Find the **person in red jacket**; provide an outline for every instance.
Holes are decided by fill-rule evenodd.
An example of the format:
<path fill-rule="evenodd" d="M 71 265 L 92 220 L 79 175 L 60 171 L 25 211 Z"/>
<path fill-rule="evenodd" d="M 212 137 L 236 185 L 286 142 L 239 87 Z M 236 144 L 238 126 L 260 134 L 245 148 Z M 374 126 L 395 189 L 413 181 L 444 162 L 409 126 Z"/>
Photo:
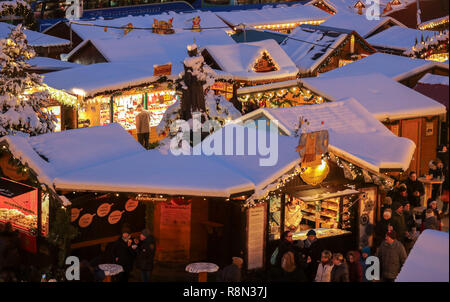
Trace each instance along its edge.
<path fill-rule="evenodd" d="M 360 261 L 360 253 L 357 251 L 349 251 L 347 254 L 347 259 L 349 274 L 349 278 L 350 282 L 362 282 L 362 267 Z"/>

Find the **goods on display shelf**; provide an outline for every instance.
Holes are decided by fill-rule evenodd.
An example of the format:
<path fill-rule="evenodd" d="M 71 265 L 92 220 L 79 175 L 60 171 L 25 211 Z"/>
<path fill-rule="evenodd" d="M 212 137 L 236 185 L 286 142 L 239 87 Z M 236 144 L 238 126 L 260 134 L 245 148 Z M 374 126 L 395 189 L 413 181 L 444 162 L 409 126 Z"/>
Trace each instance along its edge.
<path fill-rule="evenodd" d="M 113 121 L 119 123 L 127 130 L 131 130 L 136 128 L 135 121 L 136 113 L 137 115 L 136 109 L 137 105 L 143 103 L 143 95 L 139 94 L 140 95 L 127 95 L 114 97 L 114 106 Z"/>
<path fill-rule="evenodd" d="M 150 126 L 153 127 L 158 125 L 162 119 L 163 116 L 168 107 L 175 103 L 177 99 L 176 92 L 173 90 L 168 90 L 164 91 L 150 93 L 148 95 L 148 103 L 147 101 L 148 110 L 151 116 L 150 122 Z"/>
<path fill-rule="evenodd" d="M 20 211 L 21 210 L 14 209 L 10 209 L 0 208 L 0 221 L 4 223 L 10 222 L 12 225 L 20 229 L 28 230 L 31 229 L 37 229 L 37 216 L 31 214 L 27 215 Z"/>
<path fill-rule="evenodd" d="M 341 235 L 347 234 L 351 234 L 351 232 L 345 230 L 333 228 L 319 228 L 314 230 L 316 233 L 317 238 L 324 238 Z M 307 232 L 310 230 L 303 230 L 305 231 L 298 232 L 293 234 L 293 240 L 305 240 L 307 237 Z"/>

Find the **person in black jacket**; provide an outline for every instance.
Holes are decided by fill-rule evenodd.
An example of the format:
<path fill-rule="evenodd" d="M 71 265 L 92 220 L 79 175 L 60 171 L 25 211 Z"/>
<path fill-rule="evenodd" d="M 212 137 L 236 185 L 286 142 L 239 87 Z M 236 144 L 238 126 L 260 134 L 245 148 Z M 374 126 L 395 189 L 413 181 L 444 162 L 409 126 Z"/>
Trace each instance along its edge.
<path fill-rule="evenodd" d="M 130 234 L 130 228 L 125 226 L 122 230 L 122 235 L 114 244 L 112 248 L 113 261 L 117 264 L 122 265 L 124 272 L 119 275 L 120 282 L 128 282 L 129 275 L 132 269 L 135 252 L 132 247 L 132 240 Z"/>
<path fill-rule="evenodd" d="M 330 282 L 350 282 L 349 279 L 349 273 L 347 265 L 344 261 L 344 258 L 342 254 L 338 253 L 337 253 L 333 255 L 333 268 L 331 272 L 331 275 Z"/>
<path fill-rule="evenodd" d="M 153 270 L 155 251 L 156 253 L 156 246 L 155 239 L 150 233 L 149 229 L 144 229 L 140 235 L 140 242 L 137 248 L 136 253 L 136 268 L 141 272 L 142 282 L 149 282 Z"/>
<path fill-rule="evenodd" d="M 408 199 L 413 207 L 419 207 L 420 205 L 420 199 L 424 194 L 424 188 L 423 183 L 417 180 L 417 176 L 416 172 L 412 171 L 411 171 L 408 179 L 405 183 L 407 187 L 408 197 Z"/>
<path fill-rule="evenodd" d="M 318 267 L 319 263 L 321 260 L 321 254 L 323 250 L 322 246 L 320 242 L 317 238 L 315 230 L 309 230 L 307 234 L 307 239 L 303 241 L 303 254 L 305 255 L 307 264 L 306 269 L 306 273 L 309 280 L 311 282 L 315 281 L 315 277 Z"/>
<path fill-rule="evenodd" d="M 392 230 L 391 220 L 392 214 L 392 210 L 390 209 L 385 209 L 383 213 L 383 218 L 376 224 L 375 231 L 374 246 L 377 247 L 382 243 L 384 239 L 386 234 L 390 229 Z"/>

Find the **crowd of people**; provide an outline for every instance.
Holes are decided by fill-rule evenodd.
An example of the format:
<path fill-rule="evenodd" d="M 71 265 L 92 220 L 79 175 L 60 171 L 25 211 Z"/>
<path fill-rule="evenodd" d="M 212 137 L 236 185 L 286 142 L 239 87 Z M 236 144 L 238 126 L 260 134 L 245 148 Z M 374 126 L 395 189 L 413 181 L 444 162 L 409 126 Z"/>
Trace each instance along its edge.
<path fill-rule="evenodd" d="M 366 274 L 367 265 L 366 260 L 374 251 L 374 256 L 378 257 L 380 265 L 380 281 L 389 282 L 394 281 L 421 232 L 426 229 L 442 230 L 442 217 L 448 214 L 449 179 L 448 174 L 448 154 L 446 146 L 440 146 L 437 151 L 438 157 L 429 163 L 429 174 L 435 179 L 443 180 L 442 184 L 433 184 L 432 197 L 427 200 L 425 208 L 421 207 L 425 192 L 423 183 L 418 180 L 417 173 L 413 171 L 409 172 L 407 180 L 403 182 L 398 180 L 384 198 L 383 204 L 381 209 L 382 217 L 376 224 L 373 236 L 373 247 L 365 247 L 358 251 L 348 251 L 345 258 L 342 253 L 333 253 L 321 244 L 317 238 L 314 230 L 308 231 L 306 240 L 296 242 L 292 240 L 293 233 L 289 231 L 283 232 L 279 245 L 272 254 L 271 263 L 271 279 L 282 281 L 337 282 L 365 282 L 369 281 Z M 441 210 L 438 209 L 438 197 L 443 205 Z"/>

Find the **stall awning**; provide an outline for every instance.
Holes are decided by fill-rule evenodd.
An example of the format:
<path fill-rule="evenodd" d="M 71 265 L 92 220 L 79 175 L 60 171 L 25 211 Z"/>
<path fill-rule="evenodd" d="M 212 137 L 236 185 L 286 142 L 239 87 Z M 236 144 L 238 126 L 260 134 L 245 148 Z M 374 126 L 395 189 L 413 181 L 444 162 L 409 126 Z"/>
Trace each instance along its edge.
<path fill-rule="evenodd" d="M 26 193 L 27 193 L 37 189 L 24 185 L 4 178 L 0 178 L 0 196 L 2 196 L 8 198 L 13 198 Z"/>
<path fill-rule="evenodd" d="M 294 194 L 292 195 L 306 202 L 316 201 L 331 198 L 350 195 L 358 194 L 360 193 L 359 191 L 347 188 L 333 191 L 332 189 L 324 188 L 320 188 L 316 189 L 303 190 L 292 193 Z"/>

